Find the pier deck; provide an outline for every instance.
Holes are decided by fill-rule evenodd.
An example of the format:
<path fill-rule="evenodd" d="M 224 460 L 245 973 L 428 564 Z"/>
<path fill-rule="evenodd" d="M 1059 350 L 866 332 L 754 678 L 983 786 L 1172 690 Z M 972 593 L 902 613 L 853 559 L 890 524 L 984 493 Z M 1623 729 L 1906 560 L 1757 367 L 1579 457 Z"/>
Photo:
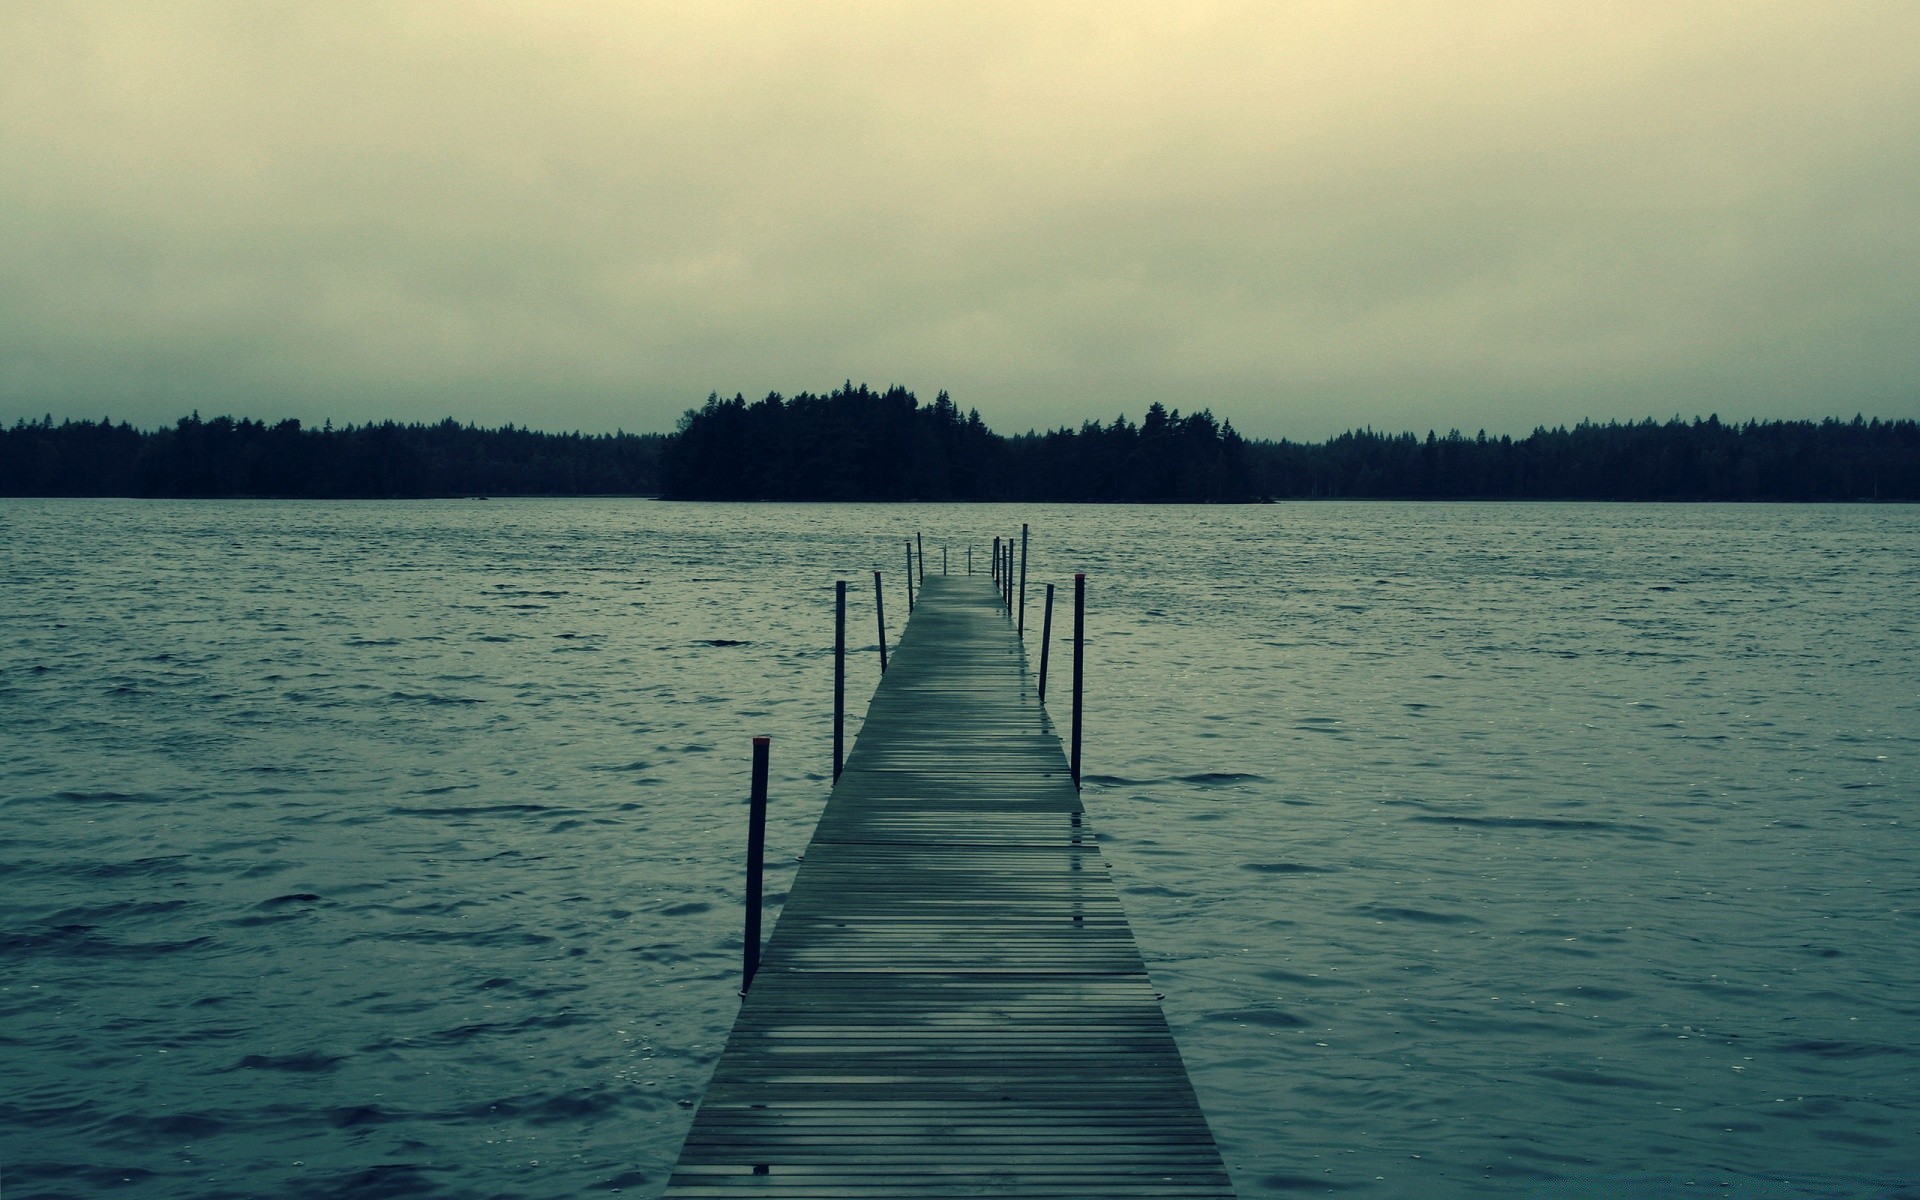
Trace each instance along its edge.
<path fill-rule="evenodd" d="M 1227 1174 L 1198 1105 L 1016 638 L 986 577 L 930 576 L 823 815 L 664 1193 L 670 1198 L 721 1197 L 1232 1197 Z"/>

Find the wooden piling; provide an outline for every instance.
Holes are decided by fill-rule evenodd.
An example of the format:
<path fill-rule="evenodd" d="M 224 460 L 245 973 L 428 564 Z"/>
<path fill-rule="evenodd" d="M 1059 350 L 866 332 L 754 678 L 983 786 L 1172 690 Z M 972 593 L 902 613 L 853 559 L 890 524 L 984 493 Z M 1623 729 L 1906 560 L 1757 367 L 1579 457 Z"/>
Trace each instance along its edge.
<path fill-rule="evenodd" d="M 1076 573 L 1075 578 L 1075 602 L 1073 648 L 1070 771 L 1074 787 L 1078 789 L 1081 783 L 1083 708 L 1084 619 L 1085 607 L 1085 573 Z"/>
<path fill-rule="evenodd" d="M 1021 529 L 1018 593 L 1018 617 L 1016 627 L 1017 635 L 1024 641 L 1024 618 L 1027 575 L 1029 525 L 1023 522 Z"/>
<path fill-rule="evenodd" d="M 768 767 L 770 738 L 759 736 L 752 739 L 752 766 L 749 817 L 741 994 L 746 994 L 750 989 L 760 961 L 763 896 L 763 869 L 767 799 Z"/>
<path fill-rule="evenodd" d="M 1050 635 L 1054 596 L 1054 585 L 1050 582 L 1046 587 L 1043 615 L 1043 624 L 1037 699 L 1044 705 L 1048 674 L 1050 647 Z"/>
<path fill-rule="evenodd" d="M 882 573 L 876 570 L 873 574 L 876 603 L 876 617 L 878 633 L 878 648 L 882 675 L 886 672 L 888 664 L 888 655 L 884 615 L 884 597 L 882 587 Z"/>
<path fill-rule="evenodd" d="M 846 580 L 838 580 L 836 584 L 836 609 L 835 632 L 833 746 L 833 777 L 836 782 L 842 774 L 844 757 L 846 613 Z"/>

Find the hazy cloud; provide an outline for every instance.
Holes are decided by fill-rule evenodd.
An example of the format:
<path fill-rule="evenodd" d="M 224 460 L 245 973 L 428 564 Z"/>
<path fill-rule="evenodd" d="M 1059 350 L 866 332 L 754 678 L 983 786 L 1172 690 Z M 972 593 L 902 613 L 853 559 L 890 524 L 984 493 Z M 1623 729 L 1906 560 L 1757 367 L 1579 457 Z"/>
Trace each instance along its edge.
<path fill-rule="evenodd" d="M 847 378 L 951 392 L 1003 429 L 1206 404 L 1255 435 L 1317 437 L 1354 425 L 1511 429 L 1590 416 L 1920 414 L 1920 7 L 1910 3 L 1198 3 L 480 3 L 13 3 L 0 8 L 0 416 L 107 413 L 148 424 L 186 411 L 513 421 L 547 427 L 659 429 L 710 391 L 824 388 Z"/>

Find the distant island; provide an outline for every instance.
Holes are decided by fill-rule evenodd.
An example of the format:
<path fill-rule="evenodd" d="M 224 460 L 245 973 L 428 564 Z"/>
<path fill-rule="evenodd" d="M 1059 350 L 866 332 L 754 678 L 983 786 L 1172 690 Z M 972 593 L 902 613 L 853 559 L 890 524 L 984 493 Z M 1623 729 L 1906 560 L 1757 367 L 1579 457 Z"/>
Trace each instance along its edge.
<path fill-rule="evenodd" d="M 1155 403 L 1141 418 L 1008 436 L 989 430 L 975 409 L 962 413 L 943 390 L 930 405 L 900 386 L 881 391 L 850 383 L 827 394 L 723 399 L 716 394 L 682 417 L 674 434 L 545 433 L 509 425 L 492 430 L 453 422 L 308 428 L 298 422 L 190 416 L 151 432 L 103 420 L 21 421 L 0 431 L 0 496 L 415 498 L 462 496 L 627 495 L 703 500 L 1134 502 L 1241 502 L 1298 498 L 1618 500 L 1625 501 L 1920 501 L 1920 422 L 1873 419 L 1723 423 L 1715 417 L 1538 428 L 1525 438 L 1353 431 L 1319 444 L 1247 439 L 1206 409 L 1184 415 Z"/>

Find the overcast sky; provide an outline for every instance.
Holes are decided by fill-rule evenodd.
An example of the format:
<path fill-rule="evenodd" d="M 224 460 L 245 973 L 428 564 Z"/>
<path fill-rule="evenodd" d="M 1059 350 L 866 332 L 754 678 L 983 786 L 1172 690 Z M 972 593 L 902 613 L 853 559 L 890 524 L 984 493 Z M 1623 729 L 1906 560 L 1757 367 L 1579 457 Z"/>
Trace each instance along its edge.
<path fill-rule="evenodd" d="M 328 0 L 324 3 L 6 0 L 0 7 L 0 417 L 109 415 L 151 426 L 189 411 L 340 421 L 454 418 L 548 428 L 661 430 L 708 393 L 822 390 L 847 379 L 951 394 L 1005 433 L 1167 406 L 1211 408 L 1250 435 L 1318 439 L 1353 426 L 1523 433 L 1537 424 L 1655 415 L 1920 417 L 1920 3 L 1834 0 L 1144 3 L 1110 0 L 812 3 Z"/>

